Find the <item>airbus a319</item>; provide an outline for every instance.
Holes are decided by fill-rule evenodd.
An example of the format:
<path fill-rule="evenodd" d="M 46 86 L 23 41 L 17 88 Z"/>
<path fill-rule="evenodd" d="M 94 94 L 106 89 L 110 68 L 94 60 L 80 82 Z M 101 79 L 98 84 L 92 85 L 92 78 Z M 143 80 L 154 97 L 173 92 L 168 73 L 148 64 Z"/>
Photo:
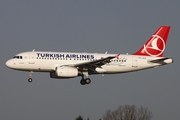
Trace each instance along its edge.
<path fill-rule="evenodd" d="M 81 76 L 80 83 L 83 85 L 91 83 L 91 78 L 90 80 L 89 75 L 98 74 L 111 74 L 124 73 L 142 70 L 155 67 L 169 64 L 173 62 L 173 59 L 169 57 L 163 57 L 168 36 L 170 30 L 170 26 L 161 26 L 149 39 L 138 51 L 132 54 L 111 54 L 103 53 L 105 54 L 99 53 L 86 53 L 64 52 L 55 52 L 37 51 L 33 50 L 28 52 L 23 52 L 16 55 L 11 59 L 6 62 L 6 66 L 10 68 L 15 70 L 26 71 L 30 71 L 30 77 L 27 81 L 32 82 L 32 76 L 33 72 L 46 72 L 50 73 L 51 78 L 63 79 L 72 78 L 76 77 Z"/>

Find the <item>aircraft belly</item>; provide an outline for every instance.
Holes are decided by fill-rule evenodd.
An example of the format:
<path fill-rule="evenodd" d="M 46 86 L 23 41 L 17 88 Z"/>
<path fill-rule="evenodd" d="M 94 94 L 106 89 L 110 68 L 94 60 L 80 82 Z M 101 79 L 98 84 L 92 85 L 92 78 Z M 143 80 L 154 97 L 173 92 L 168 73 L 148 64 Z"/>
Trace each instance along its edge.
<path fill-rule="evenodd" d="M 107 70 L 106 71 L 106 73 L 119 73 L 129 71 L 129 67 L 128 67 L 124 65 L 125 66 L 120 65 L 116 66 L 118 65 L 109 65 L 107 66 L 103 66 L 103 69 Z"/>

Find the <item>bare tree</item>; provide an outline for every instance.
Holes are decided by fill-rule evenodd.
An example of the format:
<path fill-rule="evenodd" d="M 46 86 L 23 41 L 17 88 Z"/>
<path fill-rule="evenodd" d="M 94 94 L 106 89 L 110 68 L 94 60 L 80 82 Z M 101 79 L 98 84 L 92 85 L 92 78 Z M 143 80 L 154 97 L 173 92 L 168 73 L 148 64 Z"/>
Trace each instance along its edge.
<path fill-rule="evenodd" d="M 114 110 L 115 111 L 107 110 L 105 113 L 102 118 L 104 120 L 150 120 L 152 118 L 152 114 L 148 109 L 141 106 L 142 107 L 138 108 L 134 105 L 130 106 L 131 105 L 126 105 L 124 106 L 119 106 L 118 109 Z"/>
<path fill-rule="evenodd" d="M 80 114 L 75 120 L 83 120 L 83 118 Z"/>

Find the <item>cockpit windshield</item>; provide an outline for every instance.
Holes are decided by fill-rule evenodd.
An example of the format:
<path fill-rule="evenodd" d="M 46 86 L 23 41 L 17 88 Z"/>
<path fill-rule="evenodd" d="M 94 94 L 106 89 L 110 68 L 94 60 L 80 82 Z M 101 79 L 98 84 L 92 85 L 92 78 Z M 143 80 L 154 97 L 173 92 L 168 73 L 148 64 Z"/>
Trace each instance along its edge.
<path fill-rule="evenodd" d="M 22 56 L 15 56 L 12 58 L 17 59 L 22 59 Z"/>

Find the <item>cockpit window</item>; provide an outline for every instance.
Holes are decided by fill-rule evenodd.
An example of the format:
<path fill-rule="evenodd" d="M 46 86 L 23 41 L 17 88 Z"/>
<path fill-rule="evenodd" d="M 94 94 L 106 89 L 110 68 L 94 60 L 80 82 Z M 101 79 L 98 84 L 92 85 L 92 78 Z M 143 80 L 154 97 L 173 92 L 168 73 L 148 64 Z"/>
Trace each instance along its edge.
<path fill-rule="evenodd" d="M 15 56 L 12 58 L 17 59 L 22 59 L 22 56 Z"/>

